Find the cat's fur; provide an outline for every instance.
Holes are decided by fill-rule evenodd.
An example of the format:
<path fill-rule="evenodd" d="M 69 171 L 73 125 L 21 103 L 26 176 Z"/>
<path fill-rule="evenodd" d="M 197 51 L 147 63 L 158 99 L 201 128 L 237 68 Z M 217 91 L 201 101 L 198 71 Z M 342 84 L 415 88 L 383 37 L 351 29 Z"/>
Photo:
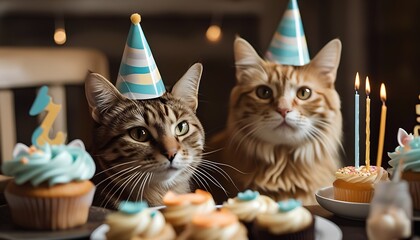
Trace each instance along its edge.
<path fill-rule="evenodd" d="M 208 150 L 216 151 L 210 159 L 232 166 L 238 170 L 227 169 L 237 188 L 230 183 L 225 181 L 224 186 L 229 192 L 229 197 L 235 196 L 238 190 L 252 189 L 278 200 L 290 197 L 298 198 L 306 204 L 311 204 L 315 203 L 314 193 L 318 188 L 332 184 L 334 172 L 340 164 L 339 155 L 341 148 L 342 122 L 339 96 L 335 89 L 334 85 L 341 52 L 341 42 L 337 39 L 331 41 L 321 50 L 309 64 L 302 66 L 290 66 L 272 63 L 261 59 L 251 45 L 243 39 L 238 37 L 234 43 L 234 50 L 236 69 L 236 84 L 231 92 L 228 117 L 226 129 L 212 138 L 208 145 Z M 219 202 L 227 197 L 215 193 Z M 311 95 L 305 101 L 296 96 L 304 99 L 309 95 L 304 92 L 311 91 Z"/>
<path fill-rule="evenodd" d="M 144 200 L 152 206 L 161 205 L 163 195 L 169 190 L 181 193 L 190 192 L 190 181 L 193 174 L 200 163 L 205 139 L 203 127 L 195 114 L 198 103 L 197 98 L 199 83 L 202 71 L 202 65 L 198 63 L 191 67 L 185 74 L 173 87 L 171 91 L 156 99 L 142 100 L 134 100 L 124 97 L 110 82 L 100 75 L 95 73 L 90 73 L 86 80 L 85 87 L 86 95 L 95 124 L 92 154 L 97 166 L 97 173 L 93 179 L 97 187 L 95 197 L 94 204 L 105 207 L 115 209 L 120 201 L 127 200 L 135 201 Z"/>

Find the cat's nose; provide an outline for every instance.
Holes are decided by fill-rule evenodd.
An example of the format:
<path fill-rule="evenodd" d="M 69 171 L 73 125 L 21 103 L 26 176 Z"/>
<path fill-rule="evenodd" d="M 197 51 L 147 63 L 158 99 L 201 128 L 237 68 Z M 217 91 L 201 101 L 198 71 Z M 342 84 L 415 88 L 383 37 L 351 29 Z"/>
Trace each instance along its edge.
<path fill-rule="evenodd" d="M 284 119 L 288 113 L 291 112 L 291 109 L 287 108 L 277 108 L 277 111 L 281 114 Z"/>
<path fill-rule="evenodd" d="M 164 156 L 166 156 L 169 161 L 172 162 L 175 157 L 177 153 L 177 149 L 174 148 L 174 149 L 166 151 L 164 154 Z"/>

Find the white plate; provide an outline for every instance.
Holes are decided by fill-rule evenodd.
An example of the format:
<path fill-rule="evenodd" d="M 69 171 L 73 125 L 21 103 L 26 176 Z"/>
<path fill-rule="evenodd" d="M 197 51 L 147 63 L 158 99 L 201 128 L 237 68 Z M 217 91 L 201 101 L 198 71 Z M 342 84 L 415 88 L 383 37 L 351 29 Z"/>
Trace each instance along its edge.
<path fill-rule="evenodd" d="M 326 219 L 319 216 L 315 216 L 316 220 L 315 223 L 315 227 L 316 231 L 315 234 L 315 239 L 318 240 L 341 240 L 342 238 L 342 232 L 340 228 L 334 223 Z"/>
<path fill-rule="evenodd" d="M 316 220 L 315 221 L 315 239 L 318 240 L 341 240 L 342 238 L 342 232 L 338 226 L 332 222 L 324 218 L 317 216 L 315 216 Z M 103 224 L 97 228 L 91 235 L 91 240 L 106 240 L 106 233 L 109 229 L 109 226 L 107 224 Z"/>
<path fill-rule="evenodd" d="M 326 187 L 318 190 L 315 195 L 317 201 L 322 207 L 331 212 L 342 217 L 351 219 L 356 220 L 365 220 L 369 213 L 369 209 L 370 203 L 358 203 L 335 200 L 333 196 L 333 187 Z"/>

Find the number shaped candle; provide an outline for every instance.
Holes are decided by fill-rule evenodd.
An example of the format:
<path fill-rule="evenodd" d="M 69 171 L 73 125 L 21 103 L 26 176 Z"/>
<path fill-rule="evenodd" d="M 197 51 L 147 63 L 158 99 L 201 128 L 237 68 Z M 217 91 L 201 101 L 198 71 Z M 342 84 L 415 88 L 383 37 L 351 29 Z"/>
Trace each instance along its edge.
<path fill-rule="evenodd" d="M 48 87 L 46 86 L 41 87 L 37 96 L 30 110 L 30 116 L 36 116 L 44 111 L 48 111 L 40 126 L 36 128 L 32 136 L 32 144 L 37 146 L 41 146 L 46 143 L 53 144 L 63 144 L 65 140 L 66 135 L 61 131 L 56 134 L 55 138 L 51 139 L 49 135 L 51 128 L 61 109 L 61 105 L 53 103 L 52 98 L 48 94 Z"/>

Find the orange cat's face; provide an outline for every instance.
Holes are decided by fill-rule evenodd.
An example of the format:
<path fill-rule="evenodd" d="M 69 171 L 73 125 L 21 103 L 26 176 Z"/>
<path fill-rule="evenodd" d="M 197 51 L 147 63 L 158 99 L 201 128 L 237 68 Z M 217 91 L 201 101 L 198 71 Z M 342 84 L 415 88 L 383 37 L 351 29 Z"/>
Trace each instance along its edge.
<path fill-rule="evenodd" d="M 314 59 L 307 65 L 301 67 L 280 65 L 262 60 L 251 46 L 245 41 L 238 40 L 235 45 L 235 57 L 237 68 L 237 83 L 231 94 L 231 103 L 229 123 L 230 127 L 234 127 L 239 131 L 237 136 L 241 138 L 249 138 L 277 145 L 298 146 L 308 141 L 318 141 L 328 137 L 331 131 L 341 131 L 341 125 L 340 102 L 339 97 L 334 87 L 334 83 L 340 55 L 341 45 L 336 45 L 332 42 L 322 49 Z"/>

